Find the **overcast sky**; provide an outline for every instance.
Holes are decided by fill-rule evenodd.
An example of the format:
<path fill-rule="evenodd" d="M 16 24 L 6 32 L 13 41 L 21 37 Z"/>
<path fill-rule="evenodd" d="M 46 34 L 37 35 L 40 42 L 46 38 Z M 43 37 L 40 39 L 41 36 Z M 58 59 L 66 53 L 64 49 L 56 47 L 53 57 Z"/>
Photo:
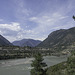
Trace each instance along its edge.
<path fill-rule="evenodd" d="M 0 0 L 0 34 L 2 35 L 10 41 L 18 40 L 26 38 L 36 39 L 39 40 L 43 40 L 53 31 L 60 29 L 66 29 L 72 27 L 74 27 L 75 25 L 75 23 L 73 19 L 72 18 L 73 15 L 75 15 L 75 0 Z"/>

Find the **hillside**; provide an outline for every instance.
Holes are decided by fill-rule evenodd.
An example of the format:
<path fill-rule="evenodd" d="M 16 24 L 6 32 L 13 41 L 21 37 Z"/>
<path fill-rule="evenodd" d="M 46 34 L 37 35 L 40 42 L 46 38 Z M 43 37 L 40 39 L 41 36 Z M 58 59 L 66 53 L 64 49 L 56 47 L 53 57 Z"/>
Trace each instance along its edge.
<path fill-rule="evenodd" d="M 73 51 L 71 56 L 69 57 L 68 57 L 67 61 L 63 62 L 53 66 L 49 67 L 47 71 L 47 75 L 75 75 L 75 51 Z"/>
<path fill-rule="evenodd" d="M 0 36 L 0 46 L 8 46 L 12 45 L 8 40 L 1 35 Z"/>
<path fill-rule="evenodd" d="M 75 44 L 75 27 L 68 29 L 61 29 L 53 32 L 42 42 L 36 47 L 40 47 L 51 48 L 55 48 L 59 47 L 57 48 L 64 47 L 65 48 L 74 44 Z"/>
<path fill-rule="evenodd" d="M 17 46 L 21 46 L 22 47 L 27 46 L 34 47 L 38 45 L 41 41 L 37 40 L 29 39 L 23 39 L 19 41 L 15 41 L 11 43 L 13 43 L 13 45 Z"/>

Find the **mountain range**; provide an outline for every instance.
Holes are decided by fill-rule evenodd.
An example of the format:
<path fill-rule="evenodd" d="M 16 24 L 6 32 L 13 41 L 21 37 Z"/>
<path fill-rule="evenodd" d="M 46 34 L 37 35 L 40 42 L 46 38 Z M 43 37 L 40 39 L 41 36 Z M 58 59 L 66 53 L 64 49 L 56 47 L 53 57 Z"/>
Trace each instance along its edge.
<path fill-rule="evenodd" d="M 42 42 L 38 40 L 28 39 L 23 39 L 21 40 L 12 42 L 13 45 L 18 46 L 24 47 L 25 46 L 35 47 L 36 46 L 40 43 Z"/>
<path fill-rule="evenodd" d="M 74 46 L 75 48 L 75 27 L 73 27 L 69 29 L 63 29 L 57 30 L 49 34 L 47 38 L 43 41 L 36 40 L 30 39 L 24 39 L 17 41 L 15 41 L 11 43 L 5 38 L 1 35 L 0 36 L 0 46 L 9 46 L 10 45 L 11 46 L 12 45 L 24 47 L 25 46 L 29 46 L 33 47 L 37 46 L 35 47 L 48 48 L 62 48 L 60 47 L 64 48 L 72 46 L 73 47 Z"/>
<path fill-rule="evenodd" d="M 68 29 L 63 29 L 57 30 L 48 35 L 48 37 L 42 42 L 36 47 L 39 47 L 50 48 L 63 47 L 70 46 L 74 44 L 75 44 L 75 27 Z"/>

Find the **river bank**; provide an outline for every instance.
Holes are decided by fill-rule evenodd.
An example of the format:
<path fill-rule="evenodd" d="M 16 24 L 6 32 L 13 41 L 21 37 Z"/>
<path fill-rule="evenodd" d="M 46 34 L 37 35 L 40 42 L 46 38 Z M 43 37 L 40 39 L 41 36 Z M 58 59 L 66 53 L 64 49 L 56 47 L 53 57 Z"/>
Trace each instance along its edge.
<path fill-rule="evenodd" d="M 31 64 L 33 59 L 33 58 L 27 58 L 23 59 L 14 59 L 4 60 L 0 60 L 0 74 L 3 75 L 30 75 Z M 67 60 L 67 57 L 63 56 L 59 57 L 55 56 L 45 56 L 44 58 L 44 62 L 46 62 L 48 66 L 48 67 L 59 63 Z"/>

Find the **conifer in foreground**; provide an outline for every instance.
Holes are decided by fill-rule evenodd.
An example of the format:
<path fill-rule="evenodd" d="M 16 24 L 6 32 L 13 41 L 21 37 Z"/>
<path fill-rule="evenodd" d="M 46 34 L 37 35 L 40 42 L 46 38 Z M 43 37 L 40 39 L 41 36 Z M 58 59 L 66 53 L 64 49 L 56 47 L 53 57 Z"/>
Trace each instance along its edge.
<path fill-rule="evenodd" d="M 35 58 L 32 62 L 31 67 L 32 65 L 33 69 L 31 69 L 31 75 L 46 75 L 46 65 L 47 67 L 46 63 L 43 62 L 43 60 L 44 60 L 42 55 L 39 53 L 38 53 L 33 57 Z"/>

